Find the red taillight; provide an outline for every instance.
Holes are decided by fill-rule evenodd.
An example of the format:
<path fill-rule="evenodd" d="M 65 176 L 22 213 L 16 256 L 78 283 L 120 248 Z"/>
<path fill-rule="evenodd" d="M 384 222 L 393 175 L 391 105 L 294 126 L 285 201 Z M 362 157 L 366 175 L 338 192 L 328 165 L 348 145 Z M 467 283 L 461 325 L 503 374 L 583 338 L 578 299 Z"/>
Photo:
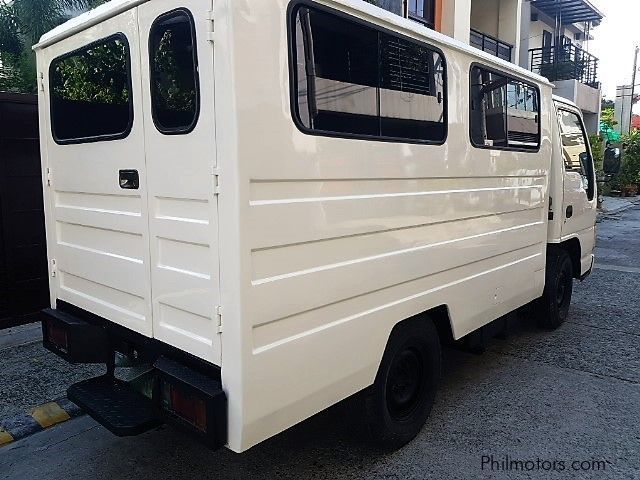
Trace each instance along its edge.
<path fill-rule="evenodd" d="M 165 409 L 193 426 L 199 430 L 206 433 L 207 427 L 207 413 L 206 404 L 204 400 L 190 393 L 179 389 L 179 387 L 166 382 L 162 382 L 162 402 Z"/>
<path fill-rule="evenodd" d="M 46 329 L 47 333 L 47 339 L 50 343 L 54 345 L 63 351 L 68 353 L 68 338 L 66 330 L 57 326 L 51 322 L 49 322 Z"/>

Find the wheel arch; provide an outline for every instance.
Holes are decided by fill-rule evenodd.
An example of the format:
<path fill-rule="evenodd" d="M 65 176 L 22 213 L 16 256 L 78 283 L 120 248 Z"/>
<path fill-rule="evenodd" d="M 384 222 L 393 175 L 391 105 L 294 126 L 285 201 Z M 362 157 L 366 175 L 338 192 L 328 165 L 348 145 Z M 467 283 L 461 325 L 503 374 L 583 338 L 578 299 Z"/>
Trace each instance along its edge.
<path fill-rule="evenodd" d="M 454 342 L 453 328 L 451 320 L 451 316 L 447 305 L 443 304 L 435 307 L 430 308 L 420 313 L 397 322 L 394 326 L 394 329 L 406 322 L 413 321 L 431 321 L 436 328 L 441 345 L 448 345 Z"/>
<path fill-rule="evenodd" d="M 573 237 L 558 244 L 553 244 L 548 248 L 558 248 L 565 251 L 569 256 L 571 260 L 573 271 L 573 277 L 577 279 L 581 277 L 581 267 L 582 249 L 580 241 L 577 237 Z"/>

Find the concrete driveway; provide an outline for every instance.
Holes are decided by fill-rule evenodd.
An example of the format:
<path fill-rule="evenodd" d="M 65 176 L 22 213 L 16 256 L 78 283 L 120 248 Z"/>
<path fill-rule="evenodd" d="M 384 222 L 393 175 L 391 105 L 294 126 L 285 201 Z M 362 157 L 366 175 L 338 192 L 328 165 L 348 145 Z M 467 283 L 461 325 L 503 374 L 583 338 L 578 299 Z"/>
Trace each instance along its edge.
<path fill-rule="evenodd" d="M 77 418 L 0 449 L 0 474 L 3 479 L 206 479 L 372 479 L 581 478 L 640 479 L 640 221 L 640 208 L 602 221 L 599 232 L 599 266 L 590 279 L 576 287 L 572 313 L 569 322 L 556 332 L 541 332 L 529 321 L 518 322 L 506 340 L 493 340 L 485 354 L 479 356 L 446 349 L 443 384 L 430 420 L 416 440 L 396 453 L 379 455 L 362 446 L 351 426 L 352 404 L 347 401 L 239 455 L 226 451 L 211 452 L 168 426 L 135 438 L 118 439 L 87 417 Z"/>

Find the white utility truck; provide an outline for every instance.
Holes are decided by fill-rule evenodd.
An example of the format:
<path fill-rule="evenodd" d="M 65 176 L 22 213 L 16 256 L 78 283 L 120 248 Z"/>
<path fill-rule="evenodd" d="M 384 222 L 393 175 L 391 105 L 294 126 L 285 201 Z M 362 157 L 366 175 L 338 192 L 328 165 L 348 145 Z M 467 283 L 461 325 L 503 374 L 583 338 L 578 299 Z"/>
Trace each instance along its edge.
<path fill-rule="evenodd" d="M 594 265 L 596 186 L 591 153 L 580 112 L 574 105 L 554 97 L 546 79 L 360 0 L 113 0 L 54 29 L 37 44 L 41 140 L 52 307 L 43 312 L 44 345 L 72 363 L 104 363 L 107 374 L 71 386 L 67 396 L 117 435 L 134 435 L 167 421 L 183 426 L 212 448 L 225 446 L 239 453 L 357 392 L 372 439 L 395 448 L 414 438 L 429 415 L 440 376 L 440 343 L 471 337 L 497 319 L 528 305 L 544 328 L 557 328 L 567 317 L 574 279 L 585 279 Z M 119 374 L 126 365 L 130 382 Z"/>

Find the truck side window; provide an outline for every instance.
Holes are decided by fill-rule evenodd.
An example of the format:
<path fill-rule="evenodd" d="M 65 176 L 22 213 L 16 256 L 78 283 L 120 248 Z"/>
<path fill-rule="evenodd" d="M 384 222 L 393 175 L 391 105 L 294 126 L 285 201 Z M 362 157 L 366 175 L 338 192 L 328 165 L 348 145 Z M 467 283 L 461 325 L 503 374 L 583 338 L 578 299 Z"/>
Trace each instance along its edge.
<path fill-rule="evenodd" d="M 571 171 L 579 173 L 583 177 L 584 187 L 587 192 L 589 200 L 592 200 L 594 195 L 594 171 L 593 162 L 587 146 L 588 140 L 581 119 L 576 113 L 566 110 L 558 109 L 558 117 L 565 167 L 566 171 Z"/>
<path fill-rule="evenodd" d="M 474 146 L 481 148 L 498 148 L 520 150 L 538 150 L 540 143 L 540 124 L 539 95 L 536 87 L 527 83 L 489 69 L 476 66 L 471 69 L 471 139 Z"/>
<path fill-rule="evenodd" d="M 294 117 L 299 127 L 306 133 L 430 143 L 443 143 L 446 137 L 445 59 L 440 53 L 419 42 L 391 33 L 384 32 L 370 25 L 314 7 L 301 6 L 295 9 L 291 21 L 293 91 L 292 96 Z"/>
<path fill-rule="evenodd" d="M 130 61 L 129 46 L 124 34 L 118 33 L 52 60 L 49 68 L 51 121 L 53 138 L 58 144 L 81 143 L 93 141 L 112 140 L 126 137 L 130 131 L 133 123 L 133 109 L 130 70 Z"/>
<path fill-rule="evenodd" d="M 151 28 L 149 42 L 152 116 L 157 129 L 163 134 L 183 134 L 192 131 L 196 124 L 199 112 L 199 84 L 197 66 L 197 56 L 194 25 L 191 13 L 184 9 L 178 9 L 162 15 L 156 19 Z"/>

